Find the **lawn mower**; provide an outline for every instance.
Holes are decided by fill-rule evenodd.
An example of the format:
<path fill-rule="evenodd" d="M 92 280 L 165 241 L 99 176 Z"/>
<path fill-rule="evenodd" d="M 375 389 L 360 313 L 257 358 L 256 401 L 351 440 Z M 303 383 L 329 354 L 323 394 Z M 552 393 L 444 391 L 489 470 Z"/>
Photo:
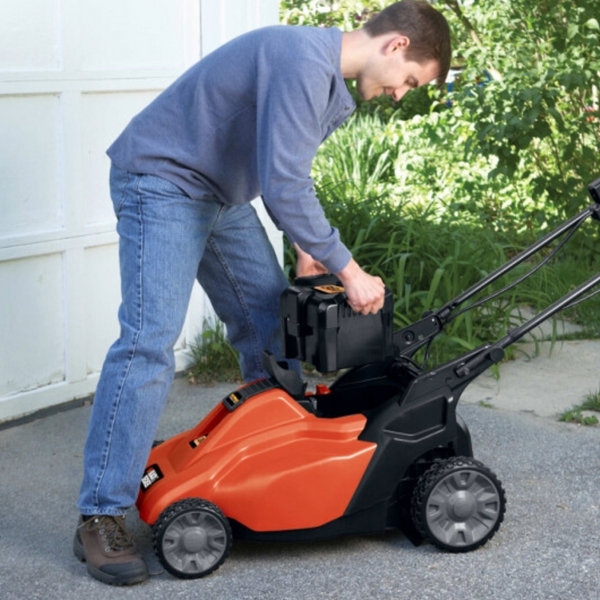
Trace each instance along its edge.
<path fill-rule="evenodd" d="M 267 353 L 264 362 L 270 377 L 241 386 L 220 401 L 196 426 L 156 445 L 151 451 L 137 503 L 141 519 L 152 526 L 153 547 L 165 570 L 180 578 L 199 578 L 214 572 L 229 556 L 233 538 L 260 541 L 312 541 L 344 535 L 381 533 L 392 528 L 400 529 L 415 546 L 425 540 L 448 552 L 473 551 L 493 538 L 503 521 L 506 504 L 505 490 L 494 472 L 474 458 L 469 429 L 455 408 L 467 384 L 503 358 L 505 349 L 554 314 L 599 292 L 600 273 L 493 343 L 489 343 L 430 370 L 415 361 L 416 352 L 426 348 L 452 318 L 508 290 L 548 262 L 589 216 L 600 221 L 600 178 L 588 186 L 594 203 L 451 301 L 408 326 L 393 332 L 393 298 L 387 290 L 383 309 L 375 315 L 361 315 L 351 311 L 335 275 L 296 279 L 281 297 L 282 337 L 285 357 L 312 363 L 319 372 L 342 372 L 330 385 L 320 383 L 310 392 L 299 374 Z M 525 275 L 482 300 L 459 307 L 558 238 L 555 248 Z"/>

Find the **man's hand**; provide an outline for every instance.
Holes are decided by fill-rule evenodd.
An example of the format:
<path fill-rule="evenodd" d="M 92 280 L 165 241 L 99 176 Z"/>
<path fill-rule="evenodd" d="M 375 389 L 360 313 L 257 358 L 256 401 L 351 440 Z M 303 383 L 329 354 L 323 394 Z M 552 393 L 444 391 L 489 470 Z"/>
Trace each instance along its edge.
<path fill-rule="evenodd" d="M 385 287 L 383 282 L 380 277 L 369 275 L 352 259 L 343 270 L 336 274 L 342 283 L 345 289 L 348 303 L 354 311 L 364 314 L 374 314 L 383 308 L 385 294 Z"/>
<path fill-rule="evenodd" d="M 309 254 L 305 252 L 296 244 L 293 244 L 297 254 L 296 276 L 300 277 L 316 275 L 327 274 L 328 272 L 327 268 L 321 263 L 313 259 Z"/>

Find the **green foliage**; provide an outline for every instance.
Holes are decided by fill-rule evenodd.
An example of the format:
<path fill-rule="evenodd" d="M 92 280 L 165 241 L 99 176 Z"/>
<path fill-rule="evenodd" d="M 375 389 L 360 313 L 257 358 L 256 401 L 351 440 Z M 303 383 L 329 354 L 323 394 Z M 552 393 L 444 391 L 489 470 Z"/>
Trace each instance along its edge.
<path fill-rule="evenodd" d="M 394 114 L 389 98 L 359 104 L 358 113 L 378 111 L 394 128 L 398 122 L 419 115 L 423 118 L 409 126 L 400 127 L 399 142 L 424 156 L 420 165 L 411 161 L 401 172 L 414 183 L 428 185 L 433 182 L 454 199 L 455 209 L 480 212 L 498 228 L 512 224 L 504 219 L 511 213 L 521 229 L 526 228 L 533 234 L 576 213 L 585 201 L 587 183 L 600 176 L 600 113 L 598 109 L 600 81 L 600 26 L 596 0 L 571 0 L 564 2 L 528 0 L 445 0 L 434 5 L 445 14 L 453 27 L 455 64 L 464 69 L 454 84 L 451 108 L 447 109 L 435 89 L 422 88 L 407 95 Z M 324 0 L 283 0 L 282 5 L 282 23 L 341 27 L 346 32 L 362 24 L 369 15 L 387 5 L 388 1 Z M 592 242 L 582 242 L 595 251 L 587 260 L 591 263 L 598 256 L 598 235 L 594 229 Z M 477 85 L 488 71 L 494 79 L 486 85 Z"/>
<path fill-rule="evenodd" d="M 564 422 L 573 423 L 585 426 L 596 425 L 600 422 L 595 415 L 585 415 L 579 410 L 569 410 L 560 415 L 559 420 Z"/>
<path fill-rule="evenodd" d="M 600 391 L 595 393 L 591 393 L 586 396 L 584 401 L 580 407 L 584 410 L 588 410 L 593 411 L 600 412 Z"/>
<path fill-rule="evenodd" d="M 593 414 L 585 414 L 585 412 L 595 412 L 600 413 L 600 391 L 588 394 L 580 405 L 576 406 L 571 409 L 564 412 L 559 416 L 559 420 L 565 422 L 575 423 L 583 425 L 597 425 L 599 421 L 598 417 Z"/>
<path fill-rule="evenodd" d="M 598 109 L 598 89 L 600 85 L 600 30 L 596 0 L 574 0 L 562 2 L 523 0 L 474 0 L 468 3 L 447 0 L 443 3 L 454 12 L 450 14 L 456 33 L 455 53 L 464 64 L 464 72 L 456 83 L 452 98 L 457 121 L 469 121 L 473 129 L 464 146 L 465 156 L 493 158 L 493 167 L 489 172 L 490 177 L 506 176 L 511 180 L 528 181 L 529 195 L 545 202 L 546 210 L 527 211 L 526 216 L 538 227 L 560 221 L 580 210 L 586 194 L 585 185 L 599 176 L 600 116 Z M 473 85 L 485 70 L 494 73 L 493 81 L 484 86 Z M 522 212 L 516 204 L 512 210 Z"/>
<path fill-rule="evenodd" d="M 219 381 L 241 382 L 241 377 L 237 351 L 231 346 L 226 337 L 224 325 L 217 321 L 214 325 L 205 321 L 202 333 L 190 347 L 193 362 L 187 373 L 190 382 L 195 383 L 209 384 Z"/>
<path fill-rule="evenodd" d="M 285 24 L 295 25 L 337 27 L 345 31 L 353 31 L 368 19 L 370 15 L 379 11 L 390 3 L 386 0 L 282 0 L 280 4 L 280 21 Z"/>

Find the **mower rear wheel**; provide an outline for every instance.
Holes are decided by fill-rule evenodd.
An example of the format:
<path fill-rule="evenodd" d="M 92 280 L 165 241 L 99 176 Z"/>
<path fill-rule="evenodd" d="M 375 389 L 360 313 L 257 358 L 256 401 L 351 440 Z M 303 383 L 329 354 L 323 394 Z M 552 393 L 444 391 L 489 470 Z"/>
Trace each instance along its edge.
<path fill-rule="evenodd" d="M 479 461 L 466 457 L 454 457 L 445 460 L 437 461 L 419 480 L 412 497 L 411 511 L 414 524 L 422 536 L 441 549 L 452 552 L 468 552 L 480 547 L 493 537 L 503 521 L 506 504 L 505 493 L 500 482 L 494 473 Z"/>
<path fill-rule="evenodd" d="M 219 568 L 228 556 L 232 545 L 232 532 L 228 520 L 219 508 L 211 502 L 198 498 L 188 498 L 171 504 L 163 511 L 154 525 L 152 530 L 154 550 L 164 568 L 172 574 L 180 578 L 191 579 L 204 577 Z"/>

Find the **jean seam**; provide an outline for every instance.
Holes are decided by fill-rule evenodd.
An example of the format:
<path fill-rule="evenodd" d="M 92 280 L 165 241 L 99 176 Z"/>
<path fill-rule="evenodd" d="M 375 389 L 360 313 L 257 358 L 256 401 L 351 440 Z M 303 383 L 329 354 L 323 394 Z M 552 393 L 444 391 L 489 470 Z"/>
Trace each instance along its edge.
<path fill-rule="evenodd" d="M 139 229 L 138 248 L 138 290 L 137 329 L 132 341 L 128 354 L 128 358 L 118 387 L 112 405 L 112 410 L 110 416 L 107 439 L 107 443 L 103 453 L 102 462 L 99 472 L 94 493 L 95 506 L 99 506 L 99 500 L 98 495 L 107 467 L 110 452 L 109 451 L 113 435 L 116 416 L 119 407 L 121 403 L 122 393 L 126 383 L 136 351 L 137 345 L 143 322 L 143 315 L 142 311 L 143 301 L 143 272 L 142 268 L 143 262 L 144 232 L 144 226 L 141 194 L 139 190 L 140 179 L 139 177 L 135 189 L 137 200 Z M 120 204 L 119 208 L 121 207 L 127 194 L 123 193 L 123 200 Z"/>
<path fill-rule="evenodd" d="M 260 346 L 258 342 L 258 338 L 255 331 L 255 327 L 250 316 L 250 312 L 241 288 L 233 272 L 229 267 L 224 257 L 212 235 L 208 237 L 207 242 L 210 246 L 222 267 L 227 277 L 231 284 L 235 294 L 239 302 L 246 321 L 246 325 L 250 333 L 252 341 L 252 356 L 259 371 L 262 367 Z"/>

